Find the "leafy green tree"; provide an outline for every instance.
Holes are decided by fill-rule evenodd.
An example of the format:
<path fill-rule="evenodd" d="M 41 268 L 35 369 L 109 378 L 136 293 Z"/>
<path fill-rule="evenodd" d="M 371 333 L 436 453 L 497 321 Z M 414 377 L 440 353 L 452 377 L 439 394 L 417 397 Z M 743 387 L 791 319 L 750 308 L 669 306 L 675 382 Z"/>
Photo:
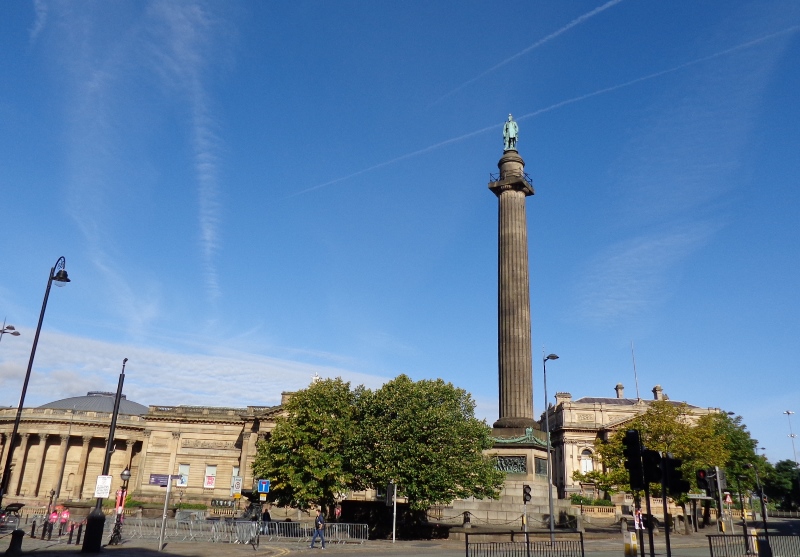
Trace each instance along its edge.
<path fill-rule="evenodd" d="M 378 488 L 393 480 L 398 486 L 398 494 L 406 496 L 412 509 L 424 509 L 432 505 L 449 503 L 458 498 L 497 498 L 505 475 L 494 468 L 494 460 L 482 453 L 493 446 L 489 425 L 474 416 L 475 403 L 467 392 L 441 380 L 423 380 L 416 382 L 402 374 L 374 392 L 364 392 L 358 401 L 359 427 L 355 444 L 361 451 L 355 462 L 365 484 Z"/>
<path fill-rule="evenodd" d="M 359 391 L 352 392 L 349 384 L 339 378 L 317 381 L 306 389 L 297 392 L 290 398 L 285 407 L 287 415 L 278 419 L 275 427 L 268 439 L 259 443 L 253 465 L 254 477 L 271 480 L 269 499 L 280 505 L 305 509 L 315 504 L 330 508 L 335 502 L 337 495 L 352 488 L 355 476 L 350 464 L 353 447 L 351 442 L 354 438 L 357 425 L 354 419 L 355 404 Z"/>
<path fill-rule="evenodd" d="M 760 469 L 763 477 L 764 489 L 767 495 L 777 506 L 783 510 L 796 510 L 800 505 L 800 488 L 797 483 L 800 482 L 800 467 L 799 469 L 793 460 L 781 460 L 775 464 L 774 468 L 768 470 Z"/>

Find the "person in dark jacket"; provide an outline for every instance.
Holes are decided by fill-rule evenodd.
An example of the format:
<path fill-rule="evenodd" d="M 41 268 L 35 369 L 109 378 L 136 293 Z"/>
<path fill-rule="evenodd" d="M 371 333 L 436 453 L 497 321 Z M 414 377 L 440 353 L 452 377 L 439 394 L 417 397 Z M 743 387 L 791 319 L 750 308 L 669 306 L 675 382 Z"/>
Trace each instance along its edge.
<path fill-rule="evenodd" d="M 325 549 L 325 542 L 324 535 L 325 521 L 321 509 L 317 509 L 317 515 L 314 522 L 314 531 L 311 542 L 310 548 L 314 548 L 315 541 L 319 537 L 321 541 L 321 545 L 322 549 Z"/>

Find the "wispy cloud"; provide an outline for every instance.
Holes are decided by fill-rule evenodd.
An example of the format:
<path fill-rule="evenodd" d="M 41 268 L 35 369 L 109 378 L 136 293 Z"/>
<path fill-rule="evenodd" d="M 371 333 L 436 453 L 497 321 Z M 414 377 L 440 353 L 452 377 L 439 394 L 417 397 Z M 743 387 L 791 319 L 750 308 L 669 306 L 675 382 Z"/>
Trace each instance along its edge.
<path fill-rule="evenodd" d="M 279 404 L 281 392 L 307 387 L 315 373 L 324 378 L 337 377 L 372 388 L 380 386 L 387 378 L 355 372 L 349 369 L 231 351 L 223 355 L 183 354 L 150 348 L 98 341 L 54 332 L 45 332 L 39 346 L 25 406 L 34 406 L 65 397 L 82 395 L 91 390 L 114 391 L 123 358 L 127 357 L 125 392 L 129 399 L 145 404 L 171 404 L 225 406 L 270 405 Z M 0 405 L 15 405 L 27 361 L 28 345 L 4 346 L 0 356 Z M 32 331 L 23 329 L 24 336 L 32 335 Z"/>
<path fill-rule="evenodd" d="M 583 23 L 598 14 L 622 2 L 624 0 L 610 0 L 604 4 L 578 17 L 559 29 L 541 39 L 483 72 L 475 77 L 470 79 L 448 92 L 431 104 L 433 105 L 438 103 L 473 83 L 531 51 L 543 45 L 574 27 Z"/>
<path fill-rule="evenodd" d="M 199 239 L 202 253 L 207 294 L 213 300 L 220 296 L 220 288 L 215 261 L 216 254 L 220 248 L 219 232 L 220 220 L 219 186 L 218 177 L 220 139 L 216 132 L 217 124 L 212 114 L 211 105 L 203 79 L 210 54 L 215 23 L 207 10 L 197 3 L 176 3 L 152 2 L 148 11 L 154 22 L 155 38 L 153 52 L 158 60 L 165 77 L 171 85 L 177 84 L 186 96 L 190 111 L 195 173 L 198 185 L 198 218 L 200 230 Z"/>
<path fill-rule="evenodd" d="M 597 254 L 590 262 L 586 271 L 574 290 L 580 293 L 576 313 L 578 319 L 601 324 L 637 315 L 664 300 L 671 290 L 668 278 L 676 265 L 705 244 L 718 227 L 709 223 L 686 227 L 666 233 L 638 237 L 613 245 Z"/>
<path fill-rule="evenodd" d="M 605 94 L 611 93 L 628 87 L 682 70 L 698 64 L 725 56 L 795 32 L 800 31 L 800 26 L 793 26 L 762 36 L 727 49 L 662 70 L 621 83 L 600 89 L 564 100 L 515 118 L 519 120 L 530 119 L 563 107 Z M 293 197 L 314 191 L 399 162 L 454 144 L 487 132 L 501 129 L 504 123 L 498 123 L 429 146 L 394 158 L 338 178 L 301 190 L 286 197 Z"/>
<path fill-rule="evenodd" d="M 35 21 L 30 31 L 29 37 L 31 44 L 35 42 L 47 23 L 48 7 L 44 0 L 34 0 Z"/>

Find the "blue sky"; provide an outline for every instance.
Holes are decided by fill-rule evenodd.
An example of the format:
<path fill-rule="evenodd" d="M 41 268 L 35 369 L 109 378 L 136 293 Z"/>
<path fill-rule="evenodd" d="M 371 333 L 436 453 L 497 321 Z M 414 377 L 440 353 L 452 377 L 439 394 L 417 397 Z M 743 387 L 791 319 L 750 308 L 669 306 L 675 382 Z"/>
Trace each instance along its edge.
<path fill-rule="evenodd" d="M 315 372 L 374 387 L 403 372 L 416 379 L 441 377 L 471 392 L 489 423 L 497 418 L 497 201 L 486 186 L 502 152 L 501 125 L 510 111 L 520 123 L 519 149 L 537 192 L 528 202 L 535 412 L 543 410 L 540 350 L 561 356 L 547 368 L 549 393 L 611 397 L 618 382 L 634 397 L 633 344 L 642 399 L 659 383 L 671 399 L 740 413 L 771 461 L 793 457 L 784 409 L 799 410 L 798 177 L 800 173 L 800 4 L 793 1 L 645 2 L 640 0 L 483 2 L 5 2 L 0 9 L 0 220 L 0 312 L 23 333 L 0 343 L 0 405 L 16 405 L 50 266 L 63 254 L 72 283 L 51 294 L 27 399 L 28 406 L 93 390 L 114 390 L 123 358 L 129 358 L 125 392 L 143 404 L 277 405 L 281 391 L 304 387 Z"/>

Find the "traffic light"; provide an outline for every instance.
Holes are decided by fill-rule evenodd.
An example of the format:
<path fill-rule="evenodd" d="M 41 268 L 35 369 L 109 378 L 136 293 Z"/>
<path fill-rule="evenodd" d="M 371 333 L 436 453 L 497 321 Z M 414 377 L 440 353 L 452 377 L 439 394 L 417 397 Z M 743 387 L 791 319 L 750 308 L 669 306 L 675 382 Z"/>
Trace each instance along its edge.
<path fill-rule="evenodd" d="M 526 484 L 524 485 L 523 486 L 523 502 L 527 504 L 527 503 L 531 501 L 532 497 L 531 492 L 531 486 Z"/>
<path fill-rule="evenodd" d="M 663 462 L 665 481 L 669 494 L 676 497 L 684 493 L 688 493 L 691 487 L 689 482 L 683 479 L 683 474 L 680 468 L 682 464 L 682 460 L 673 458 L 669 453 Z"/>
<path fill-rule="evenodd" d="M 624 466 L 629 471 L 630 481 L 629 483 L 632 490 L 643 490 L 645 486 L 643 471 L 640 436 L 638 430 L 627 430 L 623 442 L 623 454 L 625 458 Z"/>
<path fill-rule="evenodd" d="M 698 489 L 702 490 L 707 496 L 709 492 L 709 482 L 707 476 L 707 469 L 698 469 L 696 472 L 696 480 Z"/>
<path fill-rule="evenodd" d="M 717 476 L 717 467 L 713 468 L 709 468 L 706 473 L 706 475 L 708 486 L 708 495 L 716 500 L 718 491 Z"/>
<path fill-rule="evenodd" d="M 654 450 L 644 450 L 642 454 L 644 478 L 647 483 L 659 483 L 662 481 L 661 460 L 661 456 L 659 452 Z"/>

